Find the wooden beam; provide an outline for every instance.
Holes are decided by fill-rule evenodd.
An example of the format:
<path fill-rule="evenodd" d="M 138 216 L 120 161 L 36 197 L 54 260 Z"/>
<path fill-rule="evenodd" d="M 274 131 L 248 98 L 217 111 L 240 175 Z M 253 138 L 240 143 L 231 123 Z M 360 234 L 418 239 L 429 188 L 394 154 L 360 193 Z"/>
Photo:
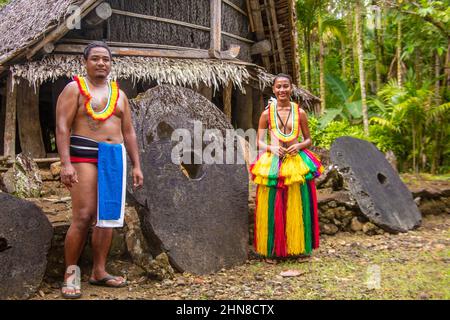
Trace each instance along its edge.
<path fill-rule="evenodd" d="M 281 69 L 283 73 L 287 73 L 288 71 L 287 64 L 284 52 L 283 44 L 280 36 L 275 7 L 274 0 L 268 0 L 269 2 L 269 9 L 271 16 L 272 20 L 272 24 L 276 43 L 277 45 L 277 49 L 279 52 L 279 56 L 281 65 Z"/>
<path fill-rule="evenodd" d="M 46 156 L 41 129 L 39 113 L 39 91 L 35 92 L 34 88 L 30 84 L 27 80 L 22 79 L 17 87 L 17 119 L 20 141 L 20 145 L 23 152 L 30 155 L 34 158 L 42 158 Z"/>
<path fill-rule="evenodd" d="M 67 20 L 74 20 L 83 18 L 87 13 L 89 13 L 92 8 L 100 2 L 99 0 L 88 0 L 83 2 L 80 6 L 80 8 L 67 19 L 66 19 L 65 23 L 60 24 L 59 26 L 47 35 L 43 40 L 39 42 L 32 48 L 30 48 L 26 56 L 29 61 L 35 54 L 36 54 L 46 45 L 49 43 L 53 43 L 59 39 L 67 33 L 70 29 L 67 23 Z"/>
<path fill-rule="evenodd" d="M 116 47 L 110 47 L 113 56 L 131 56 L 154 57 L 176 58 L 195 59 L 207 59 L 211 58 L 209 51 L 197 49 L 193 50 L 187 48 L 178 50 L 160 49 L 138 48 Z M 55 53 L 60 53 L 81 54 L 84 50 L 85 45 L 71 44 L 58 44 L 55 49 Z M 229 50 L 220 52 L 218 53 L 219 59 L 228 60 L 234 60 L 239 53 L 240 47 L 238 46 L 232 46 Z"/>
<path fill-rule="evenodd" d="M 17 89 L 17 85 L 13 81 L 13 77 L 11 72 L 9 72 L 7 82 L 7 91 L 6 110 L 5 121 L 4 144 L 4 155 L 7 157 L 15 157 L 16 131 L 16 121 Z"/>
<path fill-rule="evenodd" d="M 105 2 L 103 2 L 100 4 L 86 16 L 84 20 L 89 27 L 93 27 L 97 26 L 112 16 L 112 9 L 109 3 Z"/>
<path fill-rule="evenodd" d="M 255 34 L 258 41 L 266 40 L 264 26 L 263 24 L 261 12 L 261 8 L 259 2 L 259 0 L 248 0 L 249 2 L 249 13 L 251 14 L 254 27 Z M 262 59 L 264 67 L 268 70 L 270 70 L 270 59 L 267 54 L 262 54 Z"/>
<path fill-rule="evenodd" d="M 184 22 L 176 20 L 147 15 L 135 13 L 121 10 L 113 9 L 112 11 L 114 15 L 115 14 L 119 15 L 132 17 L 137 18 L 148 20 L 163 22 L 167 23 L 172 24 L 188 27 L 205 31 L 210 31 L 210 28 L 208 27 L 198 25 Z"/>
<path fill-rule="evenodd" d="M 251 32 L 255 32 L 255 29 L 253 19 L 253 14 L 251 14 L 251 8 L 249 0 L 246 0 L 246 9 L 248 13 L 249 22 L 250 26 Z"/>
<path fill-rule="evenodd" d="M 222 20 L 221 15 L 221 0 L 210 0 L 210 23 L 211 27 L 210 34 L 210 47 L 209 51 L 210 57 L 216 58 L 220 59 L 221 43 L 222 42 L 221 35 L 221 24 Z"/>
<path fill-rule="evenodd" d="M 232 107 L 231 103 L 232 99 L 232 90 L 233 86 L 231 81 L 224 87 L 223 92 L 223 98 L 224 112 L 228 120 L 231 122 L 232 114 Z"/>
<path fill-rule="evenodd" d="M 232 1 L 226 0 L 222 0 L 223 2 L 232 8 L 239 12 L 245 16 L 247 16 L 247 12 L 246 12 L 238 6 L 231 2 Z"/>
<path fill-rule="evenodd" d="M 194 48 L 190 48 L 178 46 L 168 45 L 157 44 L 139 43 L 119 42 L 109 41 L 104 42 L 111 47 L 130 47 L 139 48 L 162 49 L 168 49 L 185 50 L 187 49 L 193 51 L 204 51 L 204 49 Z M 68 38 L 64 38 L 57 44 L 82 44 L 86 45 L 92 42 L 91 40 L 78 39 Z"/>
<path fill-rule="evenodd" d="M 274 38 L 272 25 L 271 21 L 271 17 L 270 10 L 267 0 L 263 0 L 265 5 L 264 7 L 266 15 L 269 33 L 271 45 L 272 45 L 272 51 L 274 68 L 273 69 L 271 68 L 267 70 L 269 70 L 273 73 L 275 73 L 275 74 L 279 72 L 277 58 L 274 54 L 275 53 L 277 49 L 276 44 Z"/>

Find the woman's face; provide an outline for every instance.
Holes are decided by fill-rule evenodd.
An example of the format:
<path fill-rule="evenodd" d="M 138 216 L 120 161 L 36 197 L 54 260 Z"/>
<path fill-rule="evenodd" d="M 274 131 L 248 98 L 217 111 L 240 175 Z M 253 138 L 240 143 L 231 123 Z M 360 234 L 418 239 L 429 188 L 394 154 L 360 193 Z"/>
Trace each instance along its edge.
<path fill-rule="evenodd" d="M 273 86 L 273 91 L 278 101 L 290 101 L 291 91 L 292 93 L 292 88 L 289 78 L 280 77 L 275 80 L 275 82 Z"/>

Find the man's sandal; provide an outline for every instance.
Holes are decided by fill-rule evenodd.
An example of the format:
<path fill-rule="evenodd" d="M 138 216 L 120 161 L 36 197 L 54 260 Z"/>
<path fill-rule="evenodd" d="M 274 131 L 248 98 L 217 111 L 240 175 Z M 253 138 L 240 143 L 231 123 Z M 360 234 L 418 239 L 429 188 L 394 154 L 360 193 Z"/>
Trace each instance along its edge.
<path fill-rule="evenodd" d="M 82 294 L 81 295 L 81 272 L 79 267 L 75 265 L 71 265 L 67 267 L 66 273 L 71 275 L 63 282 L 63 284 L 61 289 L 61 293 L 64 298 L 69 299 L 76 299 L 80 298 Z M 64 292 L 64 289 L 68 289 L 72 292 Z M 75 291 L 80 291 L 79 294 Z"/>
<path fill-rule="evenodd" d="M 124 279 L 123 281 L 119 282 L 119 281 L 118 277 L 110 275 L 107 275 L 107 276 L 99 280 L 89 279 L 89 283 L 92 285 L 99 286 L 117 288 L 121 288 L 127 286 L 127 281 Z M 112 280 L 116 281 L 114 282 L 118 282 L 120 283 L 116 284 L 112 284 L 111 281 Z"/>

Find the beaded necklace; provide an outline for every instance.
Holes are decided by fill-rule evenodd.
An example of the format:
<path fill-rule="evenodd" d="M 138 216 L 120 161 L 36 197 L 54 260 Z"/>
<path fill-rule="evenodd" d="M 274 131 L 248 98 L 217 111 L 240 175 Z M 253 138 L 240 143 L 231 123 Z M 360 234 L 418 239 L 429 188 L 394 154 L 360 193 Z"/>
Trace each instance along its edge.
<path fill-rule="evenodd" d="M 299 112 L 298 108 L 296 104 L 291 102 L 291 109 L 288 117 L 286 120 L 286 124 L 284 124 L 284 130 L 289 120 L 290 114 L 292 114 L 292 126 L 291 133 L 287 134 L 279 129 L 277 118 L 278 115 L 276 102 L 272 101 L 269 106 L 269 123 L 271 131 L 279 141 L 286 143 L 292 141 L 298 137 L 299 133 Z"/>
<path fill-rule="evenodd" d="M 117 105 L 119 98 L 119 89 L 118 85 L 116 81 L 108 81 L 108 88 L 109 90 L 108 101 L 103 110 L 98 112 L 93 109 L 91 102 L 92 98 L 86 78 L 79 76 L 75 76 L 74 79 L 77 83 L 81 94 L 86 98 L 85 106 L 87 114 L 94 120 L 104 121 L 113 115 Z"/>

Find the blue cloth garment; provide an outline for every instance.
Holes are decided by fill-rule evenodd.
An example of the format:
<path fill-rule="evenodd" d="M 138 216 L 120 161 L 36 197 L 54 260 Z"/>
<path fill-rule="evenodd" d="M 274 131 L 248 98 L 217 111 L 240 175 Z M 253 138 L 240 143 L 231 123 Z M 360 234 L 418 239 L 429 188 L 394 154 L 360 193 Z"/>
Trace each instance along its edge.
<path fill-rule="evenodd" d="M 111 228 L 123 226 L 125 203 L 126 177 L 126 152 L 123 144 L 113 144 L 101 142 L 98 145 L 98 198 L 97 227 Z"/>

